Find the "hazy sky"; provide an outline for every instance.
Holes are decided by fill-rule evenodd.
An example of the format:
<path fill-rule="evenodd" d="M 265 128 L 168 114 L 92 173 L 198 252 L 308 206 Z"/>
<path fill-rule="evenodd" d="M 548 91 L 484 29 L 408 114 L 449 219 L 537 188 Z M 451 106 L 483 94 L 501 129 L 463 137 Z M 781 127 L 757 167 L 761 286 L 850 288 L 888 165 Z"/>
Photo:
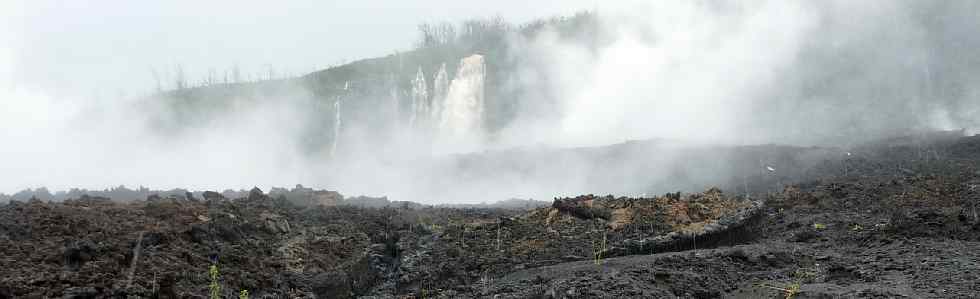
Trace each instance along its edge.
<path fill-rule="evenodd" d="M 410 48 L 416 37 L 416 26 L 421 22 L 458 21 L 468 18 L 500 15 L 510 21 L 519 23 L 543 16 L 562 15 L 593 8 L 594 0 L 535 1 L 512 0 L 480 1 L 428 0 L 408 1 L 378 0 L 338 1 L 289 0 L 285 1 L 136 1 L 114 0 L 93 1 L 27 0 L 2 0 L 0 17 L 6 18 L 7 36 L 13 63 L 13 75 L 18 85 L 44 89 L 48 93 L 69 93 L 75 95 L 115 95 L 123 90 L 129 96 L 151 91 L 154 85 L 150 69 L 155 67 L 159 73 L 173 72 L 174 66 L 180 64 L 195 82 L 212 68 L 220 73 L 236 65 L 249 74 L 264 72 L 271 66 L 278 72 L 300 74 L 342 62 L 384 55 Z"/>

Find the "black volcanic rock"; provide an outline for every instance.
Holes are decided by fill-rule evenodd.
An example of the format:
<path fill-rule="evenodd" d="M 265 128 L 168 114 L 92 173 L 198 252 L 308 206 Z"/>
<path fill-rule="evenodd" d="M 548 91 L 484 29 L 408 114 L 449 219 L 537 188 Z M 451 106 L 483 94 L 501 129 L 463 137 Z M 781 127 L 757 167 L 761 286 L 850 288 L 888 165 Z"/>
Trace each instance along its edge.
<path fill-rule="evenodd" d="M 249 191 L 247 199 L 251 201 L 265 199 L 268 197 L 262 192 L 262 190 L 257 187 L 254 187 Z"/>
<path fill-rule="evenodd" d="M 970 298 L 976 295 L 976 260 L 980 260 L 980 227 L 975 210 L 980 182 L 980 155 L 970 139 L 932 143 L 932 147 L 945 152 L 944 142 L 955 145 L 957 155 L 917 159 L 914 145 L 856 148 L 844 176 L 838 160 L 822 161 L 796 171 L 807 176 L 785 179 L 779 191 L 764 177 L 736 178 L 749 187 L 726 193 L 718 189 L 651 197 L 580 196 L 556 200 L 557 204 L 524 210 L 486 206 L 433 206 L 362 197 L 363 206 L 344 204 L 339 195 L 325 192 L 320 204 L 290 205 L 242 191 L 231 201 L 214 192 L 204 194 L 207 202 L 174 199 L 166 192 L 163 200 L 123 200 L 84 198 L 55 202 L 40 201 L 0 203 L 0 298 L 204 298 L 209 285 L 208 266 L 218 266 L 223 298 L 233 298 L 246 288 L 254 298 L 345 298 L 539 298 L 546 297 L 633 298 L 784 298 L 787 293 L 777 290 L 800 286 L 799 298 L 871 297 L 894 298 Z M 795 149 L 772 147 L 756 153 L 784 156 L 786 162 L 799 158 Z M 316 192 L 298 186 L 295 190 L 279 190 L 277 196 L 291 192 L 304 200 Z M 766 187 L 753 193 L 753 185 Z"/>
<path fill-rule="evenodd" d="M 207 191 L 203 192 L 202 197 L 207 201 L 216 200 L 220 200 L 225 198 L 222 194 L 212 191 Z"/>

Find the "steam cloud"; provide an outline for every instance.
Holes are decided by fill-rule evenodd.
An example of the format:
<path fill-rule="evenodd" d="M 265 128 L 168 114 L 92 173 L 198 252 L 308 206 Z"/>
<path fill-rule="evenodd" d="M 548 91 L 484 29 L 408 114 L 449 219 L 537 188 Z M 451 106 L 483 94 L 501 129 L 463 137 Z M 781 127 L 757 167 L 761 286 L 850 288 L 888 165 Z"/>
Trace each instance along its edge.
<path fill-rule="evenodd" d="M 517 118 L 472 151 L 543 145 L 549 147 L 596 146 L 636 139 L 665 138 L 701 143 L 744 144 L 773 142 L 804 145 L 848 145 L 875 137 L 927 129 L 966 129 L 974 134 L 980 126 L 980 60 L 974 52 L 980 45 L 980 8 L 976 2 L 854 1 L 801 2 L 767 1 L 750 3 L 686 2 L 631 3 L 599 8 L 599 35 L 595 45 L 561 40 L 556 33 L 547 33 L 530 40 L 514 37 L 508 46 L 522 57 L 523 65 L 508 84 L 533 87 L 514 101 L 519 105 Z M 300 86 L 288 97 L 256 101 L 233 99 L 224 115 L 168 134 L 151 128 L 154 116 L 169 114 L 166 107 L 141 100 L 89 100 L 82 97 L 55 96 L 15 84 L 13 50 L 0 46 L 0 81 L 7 84 L 0 95 L 0 192 L 42 186 L 58 189 L 74 187 L 101 188 L 123 184 L 164 188 L 217 189 L 302 184 L 354 194 L 389 195 L 395 199 L 428 202 L 475 202 L 520 197 L 546 198 L 565 194 L 602 192 L 633 193 L 652 191 L 644 181 L 671 175 L 669 170 L 594 183 L 585 162 L 570 157 L 557 166 L 523 161 L 530 170 L 496 173 L 478 169 L 460 169 L 458 160 L 469 156 L 444 156 L 441 149 L 428 147 L 403 130 L 383 137 L 365 135 L 351 119 L 343 119 L 344 132 L 322 131 L 322 135 L 339 135 L 347 154 L 333 156 L 333 149 L 304 151 L 302 131 L 319 117 L 340 123 L 339 115 L 311 115 L 306 107 L 336 103 L 317 103 Z M 675 168 L 674 151 L 665 151 L 650 161 L 615 161 L 625 166 L 640 163 L 651 169 Z M 468 94 L 448 86 L 445 70 L 417 81 L 433 80 L 443 93 Z M 412 110 L 433 112 L 457 108 L 417 105 Z M 4 45 L 21 41 L 10 33 L 0 32 Z M 442 119 L 474 126 L 470 119 Z M 486 159 L 507 159 L 488 154 Z"/>
<path fill-rule="evenodd" d="M 976 4 L 969 2 L 947 2 L 942 4 L 894 1 L 801 3 L 790 1 L 772 1 L 743 4 L 712 2 L 664 3 L 635 6 L 628 10 L 599 11 L 602 31 L 610 41 L 593 54 L 585 47 L 544 38 L 528 44 L 528 54 L 540 56 L 529 81 L 550 82 L 549 90 L 554 96 L 559 120 L 546 120 L 536 132 L 547 132 L 563 143 L 591 145 L 622 141 L 628 139 L 662 137 L 740 143 L 840 144 L 858 136 L 897 134 L 917 129 L 974 129 L 978 126 L 976 76 L 967 66 L 978 62 L 967 53 L 980 42 L 971 32 L 977 32 Z M 527 127 L 517 126 L 514 131 L 527 131 Z"/>

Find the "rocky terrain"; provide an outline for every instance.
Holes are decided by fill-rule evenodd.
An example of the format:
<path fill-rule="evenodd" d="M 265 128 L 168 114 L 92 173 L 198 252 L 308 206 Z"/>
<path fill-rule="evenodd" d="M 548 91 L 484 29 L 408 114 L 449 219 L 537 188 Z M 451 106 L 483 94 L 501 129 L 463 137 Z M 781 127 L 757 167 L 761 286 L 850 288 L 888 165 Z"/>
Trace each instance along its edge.
<path fill-rule="evenodd" d="M 432 206 L 367 198 L 344 198 L 338 193 L 301 189 L 264 191 L 256 189 L 230 197 L 214 192 L 167 196 L 150 195 L 144 200 L 124 201 L 85 194 L 65 201 L 15 200 L 0 206 L 0 298 L 206 298 L 213 290 L 222 297 L 237 298 L 246 289 L 252 298 L 867 298 L 970 298 L 980 293 L 980 137 L 947 132 L 890 139 L 847 149 L 764 146 L 736 148 L 728 152 L 767 153 L 768 160 L 781 162 L 778 170 L 757 169 L 726 184 L 694 193 L 672 193 L 637 198 L 587 195 L 556 199 L 549 205 L 515 202 L 501 206 Z M 733 154 L 728 157 L 748 160 L 746 155 Z"/>

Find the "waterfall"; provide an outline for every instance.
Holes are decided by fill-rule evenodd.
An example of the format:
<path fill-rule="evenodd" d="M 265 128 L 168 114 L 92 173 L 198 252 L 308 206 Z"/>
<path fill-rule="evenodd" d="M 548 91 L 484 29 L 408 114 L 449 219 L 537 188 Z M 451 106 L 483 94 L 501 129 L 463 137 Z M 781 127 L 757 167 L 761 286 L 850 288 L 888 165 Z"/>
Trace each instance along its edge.
<path fill-rule="evenodd" d="M 396 82 L 395 74 L 389 74 L 388 78 L 386 82 L 387 87 L 390 99 L 390 110 L 392 114 L 392 119 L 397 125 L 402 120 L 401 116 L 401 110 L 398 86 Z"/>
<path fill-rule="evenodd" d="M 470 138 L 477 137 L 482 134 L 485 102 L 485 80 L 486 74 L 484 58 L 482 55 L 473 55 L 462 59 L 456 76 L 450 83 L 445 99 L 440 108 L 438 122 L 438 126 L 441 136 L 452 138 Z"/>
<path fill-rule="evenodd" d="M 411 96 L 412 104 L 412 112 L 410 116 L 409 123 L 410 127 L 424 127 L 429 117 L 429 102 L 426 81 L 421 67 L 419 67 L 415 78 L 412 82 L 412 92 Z"/>
<path fill-rule="evenodd" d="M 443 63 L 437 73 L 434 79 L 430 111 L 432 121 L 437 122 L 440 120 L 440 115 L 449 87 L 449 81 L 445 63 Z"/>
<path fill-rule="evenodd" d="M 350 83 L 351 82 L 347 81 L 343 89 L 343 95 L 337 97 L 335 103 L 334 102 L 335 117 L 333 137 L 330 153 L 331 157 L 335 156 L 338 147 L 340 136 L 342 123 L 341 114 L 341 98 L 347 94 L 350 87 Z"/>
<path fill-rule="evenodd" d="M 342 125 L 341 114 L 341 102 L 339 97 L 334 103 L 335 117 L 333 137 L 331 149 L 331 156 L 335 156 L 337 149 L 340 137 L 341 123 Z"/>

